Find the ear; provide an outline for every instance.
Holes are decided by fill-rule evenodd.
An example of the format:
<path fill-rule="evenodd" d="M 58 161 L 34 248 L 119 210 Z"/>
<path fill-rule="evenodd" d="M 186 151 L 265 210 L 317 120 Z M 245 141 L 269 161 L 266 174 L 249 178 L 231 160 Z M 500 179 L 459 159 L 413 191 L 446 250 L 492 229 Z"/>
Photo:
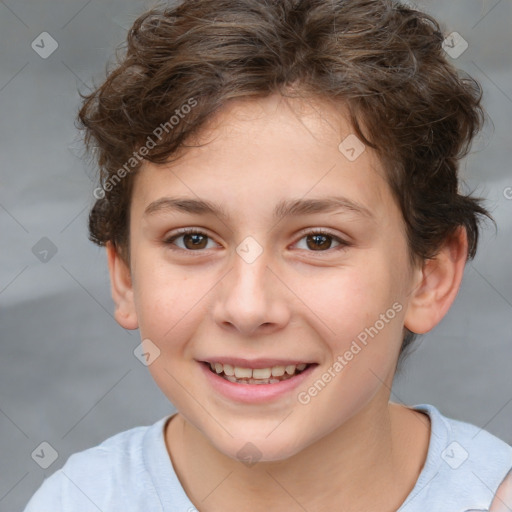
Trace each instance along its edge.
<path fill-rule="evenodd" d="M 460 226 L 445 242 L 438 254 L 434 257 L 425 261 L 422 267 L 417 270 L 417 277 L 416 284 L 412 292 L 405 318 L 405 325 L 410 331 L 420 334 L 426 333 L 436 326 L 445 315 L 454 301 L 460 287 L 467 258 L 468 244 L 466 230 Z"/>
<path fill-rule="evenodd" d="M 135 307 L 133 290 L 130 270 L 128 266 L 121 257 L 112 243 L 108 242 L 106 246 L 111 286 L 111 293 L 116 307 L 114 316 L 117 322 L 125 329 L 138 329 L 138 322 Z"/>

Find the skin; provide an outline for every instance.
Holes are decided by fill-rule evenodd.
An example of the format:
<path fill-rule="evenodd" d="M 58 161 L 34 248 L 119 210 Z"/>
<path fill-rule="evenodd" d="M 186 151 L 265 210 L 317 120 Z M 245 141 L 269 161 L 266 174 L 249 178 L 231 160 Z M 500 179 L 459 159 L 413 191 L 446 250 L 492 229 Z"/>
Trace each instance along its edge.
<path fill-rule="evenodd" d="M 116 319 L 126 329 L 140 329 L 142 339 L 149 339 L 161 352 L 148 369 L 157 383 L 179 412 L 166 425 L 165 440 L 173 464 L 183 487 L 199 511 L 338 510 L 397 510 L 414 486 L 427 455 L 430 431 L 427 415 L 388 401 L 405 325 L 417 334 L 429 331 L 443 318 L 457 294 L 466 258 L 467 242 L 464 230 L 455 232 L 432 260 L 411 266 L 402 215 L 388 185 L 378 156 L 368 147 L 355 161 L 349 161 L 337 147 L 353 131 L 344 117 L 329 104 L 310 101 L 300 102 L 275 95 L 263 99 L 234 102 L 221 111 L 199 139 L 207 145 L 188 148 L 178 161 L 163 166 L 146 162 L 135 178 L 130 216 L 130 265 L 126 264 L 110 243 L 107 247 Z M 264 404 L 234 402 L 211 389 L 198 363 L 214 356 L 288 358 L 318 364 L 297 390 Z M 296 396 L 319 379 L 365 328 L 372 326 L 395 303 L 402 308 L 307 405 L 299 403 Z M 346 209 L 272 219 L 273 208 L 280 200 L 322 198 L 334 192 L 367 209 L 368 215 Z M 146 208 L 160 198 L 173 196 L 208 200 L 222 205 L 230 217 L 163 210 L 144 215 Z M 248 235 L 254 238 L 262 249 L 261 255 L 249 264 L 235 250 Z M 237 460 L 237 452 L 250 441 L 262 454 L 257 464 L 249 467 Z M 182 227 L 194 228 L 208 236 L 199 250 L 185 237 L 169 240 Z M 321 228 L 331 231 L 333 238 L 317 242 L 306 234 Z"/>

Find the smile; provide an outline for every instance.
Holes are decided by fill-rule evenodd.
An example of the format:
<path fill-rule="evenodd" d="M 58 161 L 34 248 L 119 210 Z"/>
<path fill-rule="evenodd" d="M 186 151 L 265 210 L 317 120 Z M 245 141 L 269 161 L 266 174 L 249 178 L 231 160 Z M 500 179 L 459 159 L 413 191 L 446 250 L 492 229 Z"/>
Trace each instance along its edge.
<path fill-rule="evenodd" d="M 263 368 L 253 368 L 234 366 L 230 364 L 225 364 L 217 362 L 213 363 L 206 362 L 209 366 L 211 372 L 215 373 L 219 376 L 233 383 L 242 384 L 273 384 L 290 379 L 304 371 L 309 365 L 305 363 L 285 365 L 279 365 Z"/>
<path fill-rule="evenodd" d="M 230 401 L 254 405 L 274 402 L 282 398 L 290 397 L 291 393 L 306 380 L 317 367 L 318 363 L 307 362 L 295 359 L 256 359 L 252 360 L 232 357 L 212 357 L 207 359 L 198 360 L 199 366 L 205 378 L 209 388 Z"/>

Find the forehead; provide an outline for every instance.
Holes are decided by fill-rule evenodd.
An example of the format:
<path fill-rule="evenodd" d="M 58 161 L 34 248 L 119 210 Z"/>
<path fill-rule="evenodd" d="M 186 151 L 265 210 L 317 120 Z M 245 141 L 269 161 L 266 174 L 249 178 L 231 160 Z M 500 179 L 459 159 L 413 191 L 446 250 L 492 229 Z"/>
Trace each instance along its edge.
<path fill-rule="evenodd" d="M 259 214 L 273 216 L 285 207 L 285 199 L 340 197 L 371 212 L 377 216 L 388 215 L 390 208 L 396 210 L 382 165 L 375 152 L 357 139 L 342 106 L 336 108 L 329 104 L 311 100 L 299 100 L 273 95 L 269 97 L 232 102 L 208 122 L 194 139 L 188 141 L 178 160 L 168 164 L 154 164 L 146 161 L 135 177 L 132 208 L 142 214 L 151 205 L 168 197 L 179 197 L 215 203 L 227 218 L 232 214 L 237 218 Z"/>

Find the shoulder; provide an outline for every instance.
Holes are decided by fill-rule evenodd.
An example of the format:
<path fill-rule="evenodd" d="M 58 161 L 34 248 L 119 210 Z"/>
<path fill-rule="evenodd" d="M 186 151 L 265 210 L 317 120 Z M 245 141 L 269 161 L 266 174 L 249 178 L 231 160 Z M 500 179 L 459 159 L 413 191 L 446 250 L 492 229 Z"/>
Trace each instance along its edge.
<path fill-rule="evenodd" d="M 512 446 L 485 430 L 469 423 L 443 417 L 450 427 L 454 439 L 443 453 L 444 458 L 449 458 L 455 452 L 459 452 L 459 461 L 455 464 L 467 464 L 465 471 L 468 484 L 481 490 L 482 500 L 475 506 L 484 507 L 482 510 L 491 512 L 512 509 Z M 502 508 L 505 503 L 506 507 Z"/>
<path fill-rule="evenodd" d="M 448 437 L 448 443 L 441 455 L 445 465 L 453 471 L 464 467 L 464 472 L 470 472 L 485 481 L 490 488 L 496 489 L 498 485 L 512 468 L 512 446 L 484 429 L 469 423 L 445 417 L 438 413 L 443 422 L 447 425 Z"/>
<path fill-rule="evenodd" d="M 56 512 L 71 510 L 79 510 L 83 512 L 96 511 L 121 510 L 125 511 L 140 510 L 137 504 L 137 496 L 145 495 L 146 503 L 150 497 L 153 485 L 145 463 L 146 451 L 153 446 L 166 418 L 164 418 L 150 426 L 140 426 L 117 434 L 105 440 L 99 445 L 71 455 L 62 468 L 46 479 L 28 503 L 25 512 L 40 512 L 48 509 Z M 155 511 L 160 508 L 150 508 Z"/>
<path fill-rule="evenodd" d="M 433 405 L 423 404 L 413 407 L 428 414 L 431 421 L 431 438 L 426 462 L 418 482 L 427 489 L 419 503 L 433 505 L 443 503 L 451 506 L 450 510 L 463 512 L 477 510 L 488 511 L 499 490 L 502 493 L 507 480 L 511 478 L 512 462 L 512 446 L 487 431 L 472 424 L 444 416 Z M 408 511 L 413 509 L 403 508 Z"/>

